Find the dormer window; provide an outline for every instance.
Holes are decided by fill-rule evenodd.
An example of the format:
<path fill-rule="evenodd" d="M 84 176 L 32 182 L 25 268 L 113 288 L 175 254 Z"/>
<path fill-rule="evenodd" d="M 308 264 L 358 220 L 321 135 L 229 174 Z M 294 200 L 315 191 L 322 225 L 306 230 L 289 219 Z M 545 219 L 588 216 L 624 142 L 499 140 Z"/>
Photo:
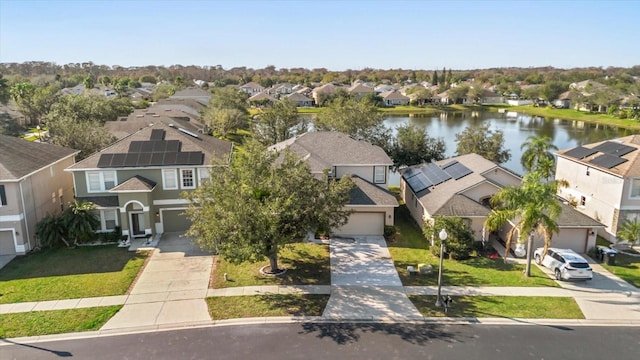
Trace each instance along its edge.
<path fill-rule="evenodd" d="M 382 184 L 386 183 L 386 173 L 387 167 L 385 166 L 375 166 L 374 169 L 374 183 L 377 184 Z"/>

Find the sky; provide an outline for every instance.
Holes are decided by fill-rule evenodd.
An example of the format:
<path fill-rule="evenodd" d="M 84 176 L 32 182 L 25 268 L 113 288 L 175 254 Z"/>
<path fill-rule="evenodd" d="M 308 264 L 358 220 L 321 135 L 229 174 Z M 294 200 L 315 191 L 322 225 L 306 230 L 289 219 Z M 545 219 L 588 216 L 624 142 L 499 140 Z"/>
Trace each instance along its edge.
<path fill-rule="evenodd" d="M 365 68 L 430 70 L 444 68 L 458 70 L 504 67 L 529 67 L 552 66 L 557 68 L 631 66 L 640 64 L 640 0 L 586 1 L 348 1 L 208 1 L 135 1 L 58 1 L 0 0 L 0 62 L 50 61 L 59 64 L 87 62 L 108 66 L 185 65 L 261 68 L 272 65 L 278 68 L 324 68 L 336 71 Z"/>

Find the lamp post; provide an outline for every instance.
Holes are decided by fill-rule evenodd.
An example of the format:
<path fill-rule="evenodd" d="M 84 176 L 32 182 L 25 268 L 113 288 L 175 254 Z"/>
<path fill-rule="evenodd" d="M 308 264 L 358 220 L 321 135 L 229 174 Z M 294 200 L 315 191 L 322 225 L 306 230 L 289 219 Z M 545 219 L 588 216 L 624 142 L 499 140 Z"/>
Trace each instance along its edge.
<path fill-rule="evenodd" d="M 444 228 L 439 232 L 439 237 L 441 241 L 440 258 L 439 270 L 438 275 L 438 282 L 437 299 L 435 304 L 438 308 L 439 307 L 443 305 L 441 301 L 441 291 L 442 275 L 443 263 L 444 249 L 444 245 L 448 235 L 445 229 Z"/>
<path fill-rule="evenodd" d="M 40 133 L 41 129 L 40 125 L 37 125 L 36 127 L 38 134 L 38 139 L 41 143 L 42 141 L 41 135 Z"/>

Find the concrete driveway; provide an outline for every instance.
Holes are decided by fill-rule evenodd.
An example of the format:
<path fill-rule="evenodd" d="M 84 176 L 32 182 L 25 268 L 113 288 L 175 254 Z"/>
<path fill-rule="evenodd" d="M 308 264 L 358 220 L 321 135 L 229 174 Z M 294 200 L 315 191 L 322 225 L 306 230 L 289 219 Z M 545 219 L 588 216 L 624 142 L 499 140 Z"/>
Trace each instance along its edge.
<path fill-rule="evenodd" d="M 206 297 L 213 263 L 213 257 L 211 253 L 201 251 L 180 233 L 164 233 L 152 255 L 135 284 L 122 309 L 104 325 L 102 329 L 115 329 L 193 322 L 209 322 L 210 318 L 204 298 Z"/>

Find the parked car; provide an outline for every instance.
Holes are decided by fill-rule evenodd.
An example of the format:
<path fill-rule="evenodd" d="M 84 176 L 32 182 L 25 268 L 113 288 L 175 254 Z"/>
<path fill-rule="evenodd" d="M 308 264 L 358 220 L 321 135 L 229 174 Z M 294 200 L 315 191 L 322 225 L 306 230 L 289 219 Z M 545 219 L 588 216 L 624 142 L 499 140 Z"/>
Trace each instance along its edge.
<path fill-rule="evenodd" d="M 593 276 L 592 270 L 588 262 L 581 256 L 572 250 L 568 249 L 549 248 L 546 255 L 542 258 L 543 248 L 537 248 L 534 253 L 534 257 L 536 264 L 545 266 L 553 271 L 557 280 L 572 280 L 576 279 L 585 280 L 590 280 Z"/>

